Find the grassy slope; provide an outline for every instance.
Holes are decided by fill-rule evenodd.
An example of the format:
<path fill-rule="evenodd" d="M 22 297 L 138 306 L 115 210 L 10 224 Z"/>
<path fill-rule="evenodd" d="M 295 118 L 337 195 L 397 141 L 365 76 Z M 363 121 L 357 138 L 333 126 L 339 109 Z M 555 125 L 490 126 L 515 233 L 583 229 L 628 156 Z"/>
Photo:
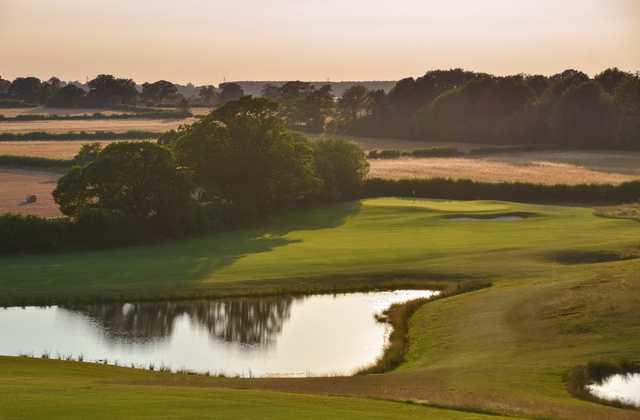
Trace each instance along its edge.
<path fill-rule="evenodd" d="M 638 412 L 615 409 L 574 399 L 564 390 L 563 375 L 571 367 L 594 359 L 640 358 L 640 259 L 600 263 L 560 264 L 552 258 L 555 252 L 608 251 L 635 254 L 640 244 L 640 226 L 636 221 L 596 217 L 590 208 L 539 206 L 494 202 L 452 202 L 378 199 L 291 215 L 267 229 L 231 233 L 174 244 L 95 253 L 4 258 L 0 294 L 8 304 L 36 295 L 43 299 L 88 295 L 132 298 L 152 291 L 155 297 L 200 294 L 240 293 L 359 286 L 397 279 L 417 285 L 423 280 L 481 278 L 493 281 L 494 287 L 425 304 L 411 320 L 411 344 L 406 364 L 389 374 L 344 378 L 287 379 L 214 382 L 218 386 L 418 400 L 445 406 L 467 407 L 535 416 L 633 418 Z M 462 222 L 447 220 L 442 216 L 460 212 L 515 212 L 533 212 L 537 216 L 518 222 Z"/>
<path fill-rule="evenodd" d="M 449 420 L 473 418 L 478 420 L 496 417 L 398 403 L 352 398 L 299 395 L 245 390 L 241 391 L 218 388 L 186 386 L 189 378 L 185 378 L 185 384 L 179 384 L 167 374 L 157 374 L 129 369 L 55 361 L 0 358 L 0 419 L 87 419 L 141 418 L 154 419 L 200 419 L 205 418 L 228 419 L 322 419 L 330 418 L 351 419 L 399 419 L 436 418 Z M 144 386 L 128 384 L 143 378 L 153 382 Z"/>

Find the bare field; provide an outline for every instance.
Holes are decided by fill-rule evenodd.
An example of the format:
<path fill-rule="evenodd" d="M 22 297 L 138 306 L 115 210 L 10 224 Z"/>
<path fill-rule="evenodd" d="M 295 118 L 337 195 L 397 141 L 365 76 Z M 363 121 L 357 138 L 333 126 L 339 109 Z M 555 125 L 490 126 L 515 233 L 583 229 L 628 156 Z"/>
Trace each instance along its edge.
<path fill-rule="evenodd" d="M 31 170 L 7 168 L 0 168 L 0 214 L 7 213 L 14 213 L 28 215 L 34 215 L 44 217 L 54 217 L 62 215 L 53 199 L 52 194 L 60 174 L 51 172 Z M 37 202 L 30 204 L 23 204 L 27 195 L 37 195 Z"/>
<path fill-rule="evenodd" d="M 114 120 L 82 120 L 60 121 L 61 120 L 4 122 L 0 121 L 0 132 L 13 133 L 41 132 L 58 133 L 86 131 L 90 132 L 97 131 L 104 131 L 123 132 L 133 130 L 160 132 L 164 132 L 179 127 L 180 125 L 193 123 L 197 119 L 193 118 L 185 119 L 170 119 L 166 120 L 148 119 Z"/>
<path fill-rule="evenodd" d="M 56 159 L 72 159 L 84 144 L 98 142 L 104 147 L 118 140 L 113 141 L 75 140 L 73 141 L 14 141 L 0 142 L 0 155 L 29 156 Z M 145 141 L 143 140 L 128 140 L 131 141 Z"/>
<path fill-rule="evenodd" d="M 497 155 L 482 157 L 456 158 L 408 158 L 371 160 L 370 176 L 390 179 L 431 178 L 438 177 L 458 179 L 470 179 L 487 182 L 527 182 L 544 184 L 619 183 L 640 179 L 640 152 L 617 152 L 613 151 L 581 152 L 551 152 L 529 152 Z"/>

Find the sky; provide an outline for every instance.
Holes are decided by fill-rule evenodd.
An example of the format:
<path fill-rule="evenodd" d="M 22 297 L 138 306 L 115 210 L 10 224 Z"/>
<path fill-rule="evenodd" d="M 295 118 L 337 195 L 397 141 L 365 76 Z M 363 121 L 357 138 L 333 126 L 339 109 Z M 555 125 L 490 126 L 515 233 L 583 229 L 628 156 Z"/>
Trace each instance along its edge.
<path fill-rule="evenodd" d="M 65 80 L 85 80 L 104 72 L 142 82 L 164 79 L 182 83 L 217 84 L 224 80 L 395 80 L 410 76 L 419 76 L 432 69 L 462 68 L 496 74 L 553 74 L 568 68 L 576 68 L 592 75 L 613 66 L 629 71 L 640 71 L 640 0 L 260 0 L 99 0 L 0 0 L 0 76 L 7 79 L 31 74 L 44 79 L 54 75 Z"/>

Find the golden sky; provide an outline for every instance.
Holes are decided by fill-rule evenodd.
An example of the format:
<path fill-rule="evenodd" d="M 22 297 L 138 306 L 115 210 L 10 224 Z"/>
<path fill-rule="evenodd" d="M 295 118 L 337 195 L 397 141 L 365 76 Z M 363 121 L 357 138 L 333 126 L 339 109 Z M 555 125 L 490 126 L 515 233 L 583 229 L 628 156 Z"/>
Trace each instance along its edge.
<path fill-rule="evenodd" d="M 567 68 L 577 68 L 592 75 L 612 65 L 631 71 L 640 70 L 640 0 L 243 0 L 99 0 L 0 0 L 0 76 L 10 80 L 19 75 L 34 75 L 45 79 L 53 75 L 68 80 L 84 80 L 100 73 L 111 73 L 141 82 L 165 79 L 177 82 L 218 83 L 223 80 L 393 80 L 408 76 L 420 76 L 430 69 L 459 67 L 498 74 L 523 73 L 553 74 Z"/>

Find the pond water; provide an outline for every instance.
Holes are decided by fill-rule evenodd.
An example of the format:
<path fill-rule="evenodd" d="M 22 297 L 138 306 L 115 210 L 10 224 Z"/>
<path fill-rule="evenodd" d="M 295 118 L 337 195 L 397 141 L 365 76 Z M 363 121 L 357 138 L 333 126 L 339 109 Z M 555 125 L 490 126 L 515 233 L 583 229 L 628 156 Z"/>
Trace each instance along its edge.
<path fill-rule="evenodd" d="M 613 375 L 607 378 L 600 384 L 592 384 L 587 386 L 587 389 L 594 395 L 605 400 L 614 401 L 618 400 L 626 404 L 632 405 L 640 408 L 640 372 L 633 374 L 619 374 Z"/>
<path fill-rule="evenodd" d="M 20 355 L 81 358 L 86 361 L 148 368 L 151 364 L 157 369 L 164 366 L 175 371 L 182 369 L 202 373 L 237 375 L 245 377 L 347 375 L 373 363 L 383 353 L 391 328 L 389 324 L 378 322 L 375 317 L 393 304 L 438 295 L 438 291 L 422 290 L 390 291 L 297 297 L 266 297 L 149 303 L 100 304 L 68 306 L 12 308 L 0 309 L 0 355 Z"/>

